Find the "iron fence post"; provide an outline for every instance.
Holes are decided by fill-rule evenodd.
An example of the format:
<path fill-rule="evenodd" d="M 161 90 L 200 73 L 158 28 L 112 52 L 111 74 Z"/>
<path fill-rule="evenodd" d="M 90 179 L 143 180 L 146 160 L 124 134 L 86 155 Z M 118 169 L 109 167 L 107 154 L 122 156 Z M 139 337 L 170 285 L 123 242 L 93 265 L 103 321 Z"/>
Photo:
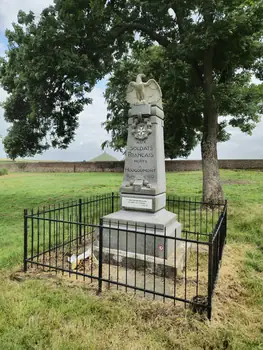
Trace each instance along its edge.
<path fill-rule="evenodd" d="M 24 272 L 27 272 L 27 256 L 28 240 L 28 219 L 27 214 L 28 216 L 28 210 L 26 209 L 24 209 Z"/>
<path fill-rule="evenodd" d="M 112 213 L 114 213 L 114 198 L 115 200 L 114 192 L 112 192 Z"/>
<path fill-rule="evenodd" d="M 79 242 L 81 245 L 82 241 L 82 199 L 79 199 L 79 224 L 80 222 L 79 227 Z"/>
<path fill-rule="evenodd" d="M 102 291 L 102 269 L 103 265 L 102 261 L 103 251 L 103 219 L 101 218 L 100 217 L 99 235 L 99 255 L 98 260 L 99 265 L 98 278 L 98 293 L 101 293 Z"/>
<path fill-rule="evenodd" d="M 212 314 L 212 302 L 213 284 L 213 234 L 210 234 L 209 237 L 209 244 L 208 263 L 208 291 L 207 310 L 207 316 L 209 320 L 211 320 Z"/>
<path fill-rule="evenodd" d="M 227 236 L 226 238 L 227 234 L 227 221 L 228 207 L 228 203 L 226 199 L 225 204 L 226 208 L 224 222 L 225 222 L 224 226 L 225 230 L 224 234 L 225 234 L 224 240 L 224 244 L 226 244 Z"/>

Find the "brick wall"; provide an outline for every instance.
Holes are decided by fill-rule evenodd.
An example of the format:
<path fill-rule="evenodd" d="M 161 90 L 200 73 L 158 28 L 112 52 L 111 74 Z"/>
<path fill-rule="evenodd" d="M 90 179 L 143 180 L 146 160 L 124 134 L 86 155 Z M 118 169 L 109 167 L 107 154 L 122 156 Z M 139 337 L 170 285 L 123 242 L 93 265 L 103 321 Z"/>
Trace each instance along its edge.
<path fill-rule="evenodd" d="M 45 162 L 16 162 L 0 163 L 0 168 L 7 168 L 11 172 L 123 172 L 124 168 L 124 161 L 115 162 Z M 219 163 L 221 169 L 254 169 L 263 170 L 263 158 L 258 160 L 220 160 Z M 166 172 L 191 171 L 201 170 L 202 166 L 200 160 L 176 160 L 172 161 L 166 161 Z"/>
<path fill-rule="evenodd" d="M 253 170 L 254 169 L 263 170 L 263 159 L 257 159 L 259 160 L 254 159 L 256 160 L 220 160 L 219 162 L 220 168 L 225 169 L 247 169 L 247 170 L 251 169 Z"/>
<path fill-rule="evenodd" d="M 125 163 L 116 161 L 117 162 L 55 162 L 20 162 L 0 163 L 0 168 L 8 168 L 10 172 L 123 172 L 124 164 Z"/>

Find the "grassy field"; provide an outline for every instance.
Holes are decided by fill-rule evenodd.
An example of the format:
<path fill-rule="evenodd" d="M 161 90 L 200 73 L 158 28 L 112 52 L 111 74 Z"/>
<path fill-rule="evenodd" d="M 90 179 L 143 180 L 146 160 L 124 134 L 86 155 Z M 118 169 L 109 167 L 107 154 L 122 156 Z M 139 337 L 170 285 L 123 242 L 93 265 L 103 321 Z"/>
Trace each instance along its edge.
<path fill-rule="evenodd" d="M 213 322 L 201 321 L 198 316 L 187 313 L 183 314 L 164 304 L 154 303 L 129 296 L 108 291 L 97 297 L 86 285 L 73 283 L 64 279 L 54 278 L 26 278 L 20 281 L 12 277 L 21 267 L 23 244 L 23 209 L 86 196 L 118 190 L 122 180 L 122 174 L 91 173 L 75 174 L 12 174 L 0 177 L 1 208 L 0 215 L 0 349 L 165 349 L 263 349 L 263 172 L 237 171 L 222 171 L 221 175 L 226 196 L 229 201 L 228 238 L 219 279 L 214 299 Z M 185 196 L 201 196 L 201 172 L 167 173 L 167 193 Z"/>

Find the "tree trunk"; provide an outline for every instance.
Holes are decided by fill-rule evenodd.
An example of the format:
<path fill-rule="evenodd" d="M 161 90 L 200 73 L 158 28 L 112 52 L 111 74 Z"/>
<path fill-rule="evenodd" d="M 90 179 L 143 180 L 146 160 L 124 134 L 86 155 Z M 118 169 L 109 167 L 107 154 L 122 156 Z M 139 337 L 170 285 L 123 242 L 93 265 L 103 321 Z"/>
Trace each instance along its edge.
<path fill-rule="evenodd" d="M 208 120 L 208 124 L 204 126 L 205 128 L 202 139 L 201 146 L 202 159 L 203 179 L 203 201 L 210 204 L 223 202 L 224 198 L 223 190 L 220 182 L 220 178 L 218 161 L 217 152 L 217 114 L 211 115 L 211 113 Z"/>
<path fill-rule="evenodd" d="M 212 66 L 213 58 L 213 48 L 211 47 L 207 52 L 204 58 L 204 79 L 203 86 L 205 98 L 204 105 L 204 110 L 203 114 L 204 116 L 203 135 L 201 145 L 203 175 L 203 201 L 210 204 L 222 202 L 224 198 L 223 190 L 220 181 L 219 167 L 217 153 L 217 144 L 218 122 L 218 114 L 215 102 L 213 96 L 213 70 Z"/>

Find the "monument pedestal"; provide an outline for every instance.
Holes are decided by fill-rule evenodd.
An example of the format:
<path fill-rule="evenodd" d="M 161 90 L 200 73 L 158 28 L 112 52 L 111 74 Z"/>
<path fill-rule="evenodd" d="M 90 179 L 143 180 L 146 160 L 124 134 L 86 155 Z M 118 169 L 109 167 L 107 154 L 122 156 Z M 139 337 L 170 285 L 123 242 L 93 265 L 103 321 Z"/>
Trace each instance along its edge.
<path fill-rule="evenodd" d="M 181 224 L 177 222 L 176 215 L 164 209 L 163 209 L 155 213 L 147 213 L 121 210 L 112 214 L 103 217 L 103 247 L 136 253 L 149 256 L 153 256 L 166 259 L 174 252 L 176 243 L 174 239 L 168 237 L 181 237 Z"/>
<path fill-rule="evenodd" d="M 176 240 L 175 237 L 181 237 L 181 225 L 176 219 L 176 215 L 164 209 L 154 213 L 149 213 L 138 211 L 130 211 L 122 210 L 103 217 L 103 258 L 104 262 L 118 265 L 122 265 L 129 268 L 140 269 L 146 268 L 148 272 L 153 273 L 153 271 L 160 276 L 175 277 L 184 267 L 184 260 L 185 252 L 189 247 L 185 247 L 184 244 Z"/>

